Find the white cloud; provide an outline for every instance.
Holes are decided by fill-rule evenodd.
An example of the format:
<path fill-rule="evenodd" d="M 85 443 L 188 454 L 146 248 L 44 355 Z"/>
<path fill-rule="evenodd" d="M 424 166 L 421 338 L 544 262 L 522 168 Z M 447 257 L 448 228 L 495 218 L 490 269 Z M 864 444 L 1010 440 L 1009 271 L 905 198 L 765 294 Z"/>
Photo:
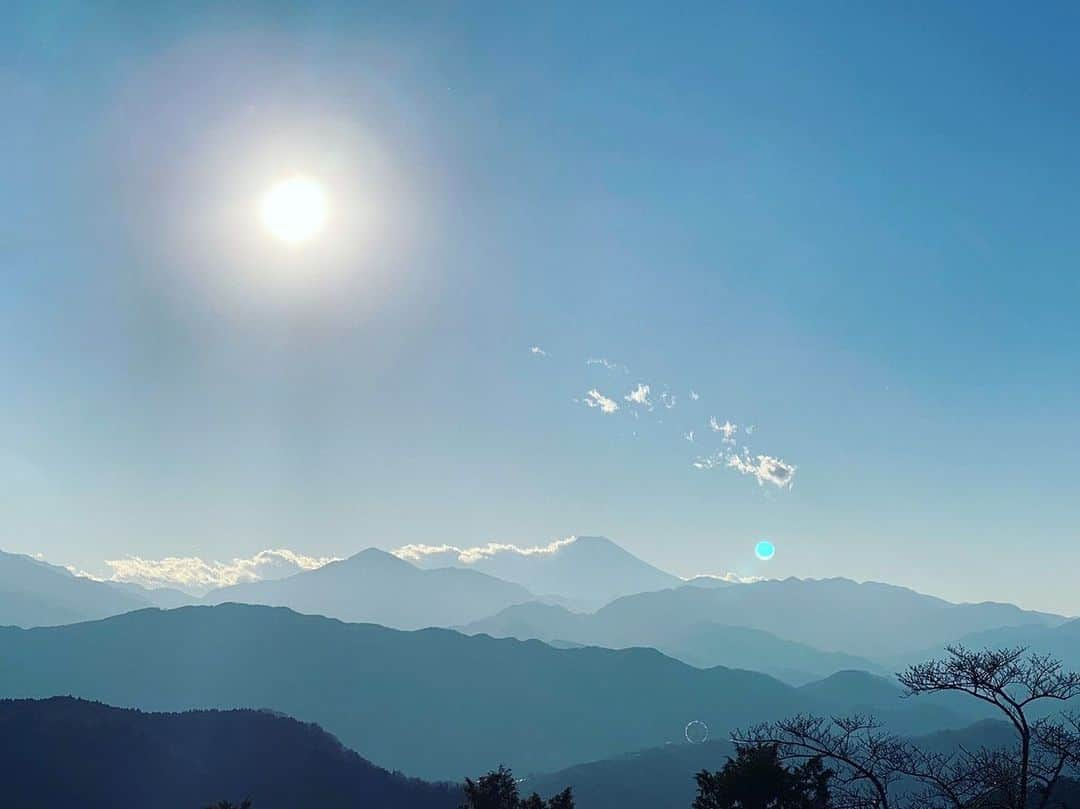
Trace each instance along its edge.
<path fill-rule="evenodd" d="M 767 482 L 782 488 L 791 488 L 797 467 L 782 460 L 768 455 L 760 455 L 752 456 L 744 450 L 744 455 L 730 454 L 726 460 L 726 466 L 745 475 L 750 475 L 756 478 L 760 486 Z"/>
<path fill-rule="evenodd" d="M 745 576 L 732 572 L 727 572 L 722 574 L 713 574 L 709 573 L 696 575 L 688 578 L 684 578 L 684 581 L 690 581 L 694 579 L 710 579 L 732 583 L 745 584 L 754 583 L 767 580 L 762 576 Z"/>
<path fill-rule="evenodd" d="M 650 398 L 650 388 L 649 384 L 640 383 L 628 394 L 624 396 L 625 400 L 635 405 L 643 406 L 651 409 L 652 405 Z"/>
<path fill-rule="evenodd" d="M 700 398 L 699 394 L 693 390 L 689 390 L 689 398 L 693 401 L 698 401 Z"/>
<path fill-rule="evenodd" d="M 660 395 L 660 400 L 664 407 L 668 409 L 674 408 L 677 402 L 676 397 L 668 391 L 663 391 Z"/>
<path fill-rule="evenodd" d="M 575 541 L 576 537 L 572 536 L 564 539 L 555 540 L 545 546 L 520 547 L 513 544 L 491 542 L 484 545 L 465 548 L 445 544 L 439 545 L 409 544 L 396 549 L 392 553 L 402 559 L 412 562 L 430 561 L 432 557 L 442 557 L 449 562 L 455 561 L 462 564 L 472 564 L 482 559 L 491 557 L 501 553 L 514 553 L 526 556 L 551 554 Z"/>
<path fill-rule="evenodd" d="M 689 442 L 694 443 L 694 430 L 689 430 L 688 432 L 684 433 L 683 438 Z"/>
<path fill-rule="evenodd" d="M 781 488 L 791 488 L 797 467 L 782 460 L 768 455 L 752 456 L 745 447 L 741 455 L 729 450 L 695 458 L 692 464 L 695 468 L 705 470 L 717 468 L 728 468 L 753 477 L 762 485 L 769 483 Z"/>
<path fill-rule="evenodd" d="M 590 357 L 585 361 L 587 366 L 599 365 L 608 370 L 618 371 L 621 370 L 624 374 L 629 372 L 628 366 L 611 361 L 606 358 L 594 358 Z"/>
<path fill-rule="evenodd" d="M 714 468 L 723 465 L 724 459 L 722 454 L 718 453 L 708 456 L 702 456 L 695 458 L 692 464 L 695 468 L 705 470 Z"/>
<path fill-rule="evenodd" d="M 305 570 L 313 570 L 337 559 L 333 557 L 309 557 L 287 549 L 267 549 L 249 558 L 234 558 L 231 562 L 207 561 L 199 557 L 167 557 L 160 559 L 146 559 L 136 556 L 118 560 L 105 560 L 112 571 L 111 580 L 134 583 L 150 588 L 169 586 L 174 587 L 196 594 L 203 594 L 213 589 L 239 583 L 280 578 Z"/>
<path fill-rule="evenodd" d="M 87 571 L 77 568 L 73 565 L 64 565 L 65 569 L 74 576 L 80 578 L 85 578 L 100 582 L 104 580 Z"/>
<path fill-rule="evenodd" d="M 731 423 L 730 421 L 726 421 L 722 424 L 719 423 L 715 416 L 710 417 L 709 423 L 711 430 L 722 434 L 722 440 L 726 443 L 735 444 L 735 436 L 738 429 L 737 425 Z"/>
<path fill-rule="evenodd" d="M 594 388 L 588 391 L 583 401 L 589 408 L 599 408 L 602 413 L 610 414 L 619 410 L 619 406 L 616 401 L 601 394 L 598 390 Z"/>
<path fill-rule="evenodd" d="M 752 435 L 756 430 L 756 425 L 748 425 L 744 427 L 744 432 L 748 435 Z"/>
<path fill-rule="evenodd" d="M 540 347 L 535 345 L 530 348 L 530 353 L 537 356 L 544 357 L 548 356 L 547 352 Z"/>

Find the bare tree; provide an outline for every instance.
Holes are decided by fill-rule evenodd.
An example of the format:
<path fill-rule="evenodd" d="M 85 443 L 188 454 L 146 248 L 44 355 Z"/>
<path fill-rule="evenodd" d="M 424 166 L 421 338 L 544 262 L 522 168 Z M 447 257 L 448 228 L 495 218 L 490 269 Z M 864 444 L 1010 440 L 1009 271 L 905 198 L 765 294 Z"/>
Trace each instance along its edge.
<path fill-rule="evenodd" d="M 993 705 L 1005 714 L 1018 736 L 1017 749 L 982 747 L 972 750 L 963 747 L 945 754 L 927 750 L 887 732 L 873 717 L 862 715 L 828 718 L 802 715 L 736 732 L 732 740 L 739 744 L 774 744 L 784 760 L 819 758 L 837 766 L 833 789 L 840 805 L 854 809 L 892 809 L 902 803 L 906 809 L 1030 809 L 1045 809 L 1062 776 L 1080 767 L 1080 717 L 1064 714 L 1036 719 L 1031 716 L 1031 706 L 1039 701 L 1064 702 L 1080 694 L 1080 674 L 1065 671 L 1060 662 L 1046 655 L 1029 655 L 1024 648 L 975 651 L 953 645 L 945 658 L 910 667 L 898 677 L 908 696 L 956 690 Z"/>
<path fill-rule="evenodd" d="M 905 744 L 887 731 L 872 717 L 861 715 L 828 718 L 805 715 L 798 715 L 791 718 L 755 726 L 746 731 L 736 731 L 732 739 L 738 744 L 753 745 L 767 744 L 775 745 L 782 760 L 805 760 L 820 758 L 839 764 L 833 780 L 834 799 L 838 805 L 852 809 L 890 809 L 890 787 L 900 777 L 907 754 Z"/>
<path fill-rule="evenodd" d="M 1018 734 L 1020 747 L 1014 762 L 1016 772 L 1015 793 L 1008 805 L 1017 809 L 1026 809 L 1032 786 L 1051 791 L 1066 766 L 1080 761 L 1076 722 L 1072 723 L 1072 732 L 1061 724 L 1045 720 L 1037 724 L 1028 715 L 1032 704 L 1045 700 L 1064 702 L 1080 694 L 1080 674 L 1064 670 L 1061 662 L 1047 655 L 1029 654 L 1025 647 L 995 650 L 971 650 L 959 645 L 947 647 L 947 657 L 912 666 L 898 676 L 909 695 L 954 691 L 968 694 L 994 706 L 1004 714 Z M 983 772 L 990 784 L 998 780 L 997 790 L 1003 789 L 1002 778 L 1008 779 L 1004 758 L 984 753 L 966 762 L 969 767 Z M 1040 806 L 1044 807 L 1050 793 L 1044 790 Z"/>

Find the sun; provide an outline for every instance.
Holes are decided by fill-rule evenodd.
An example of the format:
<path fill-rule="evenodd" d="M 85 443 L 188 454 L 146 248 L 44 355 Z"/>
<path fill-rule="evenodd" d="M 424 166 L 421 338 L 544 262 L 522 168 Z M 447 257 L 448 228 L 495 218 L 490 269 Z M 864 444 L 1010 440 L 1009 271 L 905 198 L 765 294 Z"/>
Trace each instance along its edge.
<path fill-rule="evenodd" d="M 276 238 L 290 245 L 299 245 L 312 241 L 324 230 L 328 214 L 328 208 L 326 194 L 321 184 L 313 178 L 301 175 L 295 175 L 275 182 L 262 197 L 259 206 L 259 211 L 261 222 L 266 231 Z"/>

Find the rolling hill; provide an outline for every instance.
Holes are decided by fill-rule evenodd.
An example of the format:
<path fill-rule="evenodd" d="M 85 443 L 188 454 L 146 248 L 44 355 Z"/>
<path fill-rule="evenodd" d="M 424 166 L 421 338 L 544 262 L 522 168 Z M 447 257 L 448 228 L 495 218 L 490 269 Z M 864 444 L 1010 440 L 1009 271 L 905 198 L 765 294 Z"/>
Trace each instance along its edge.
<path fill-rule="evenodd" d="M 522 784 L 523 790 L 536 790 L 545 795 L 569 785 L 573 788 L 578 809 L 653 809 L 657 807 L 688 807 L 696 794 L 695 773 L 703 769 L 719 770 L 734 752 L 734 746 L 728 740 L 716 739 L 700 744 L 676 743 L 576 765 L 556 772 L 529 775 Z M 993 747 L 1015 744 L 1015 731 L 1006 722 L 986 720 L 962 728 L 915 736 L 914 740 L 923 749 L 938 752 L 951 752 L 962 746 L 975 750 L 982 745 Z M 1071 783 L 1064 786 L 1069 793 L 1075 794 L 1076 786 Z"/>
<path fill-rule="evenodd" d="M 756 672 L 723 668 L 697 669 L 649 649 L 554 648 L 539 642 L 463 635 L 443 628 L 404 632 L 368 624 L 351 624 L 281 608 L 230 604 L 220 606 L 138 611 L 94 622 L 36 629 L 0 628 L 0 696 L 30 698 L 67 694 L 127 707 L 170 711 L 197 708 L 267 707 L 319 724 L 378 764 L 429 779 L 458 779 L 504 762 L 519 772 L 550 770 L 680 739 L 686 722 L 700 718 L 719 736 L 734 726 L 827 707 L 819 698 Z M 925 730 L 963 726 L 965 719 L 942 710 Z"/>
<path fill-rule="evenodd" d="M 458 786 L 429 784 L 381 769 L 346 748 L 319 727 L 265 711 L 239 710 L 155 714 L 115 708 L 98 703 L 63 697 L 43 700 L 0 700 L 0 737 L 8 741 L 0 758 L 0 775 L 6 807 L 80 807 L 84 809 L 110 809 L 117 806 L 152 806 L 158 809 L 196 809 L 225 800 L 251 799 L 257 809 L 289 809 L 315 806 L 326 809 L 366 806 L 392 806 L 404 809 L 455 809 L 461 801 Z"/>
<path fill-rule="evenodd" d="M 790 687 L 758 673 L 717 668 L 703 672 L 650 650 L 555 649 L 541 643 L 464 636 L 448 630 L 401 631 L 298 614 L 287 609 L 233 605 L 138 611 L 95 622 L 52 628 L 0 630 L 0 696 L 39 697 L 66 694 L 149 710 L 230 707 L 272 708 L 321 725 L 378 764 L 427 778 L 456 779 L 503 762 L 522 772 L 548 770 L 680 738 L 685 723 L 699 717 L 717 730 L 807 707 L 806 700 Z"/>
<path fill-rule="evenodd" d="M 489 618 L 469 624 L 461 630 L 469 634 L 485 633 L 494 637 L 535 638 L 551 643 L 589 644 L 619 648 L 630 646 L 646 646 L 655 648 L 672 657 L 698 667 L 721 665 L 761 671 L 792 685 L 801 685 L 845 669 L 858 669 L 880 673 L 884 672 L 878 664 L 868 659 L 837 652 L 825 652 L 808 645 L 783 639 L 763 630 L 704 621 L 699 623 L 659 631 L 656 627 L 630 627 L 606 634 L 594 629 L 596 619 L 592 615 L 570 612 L 557 606 L 533 602 L 510 607 Z"/>

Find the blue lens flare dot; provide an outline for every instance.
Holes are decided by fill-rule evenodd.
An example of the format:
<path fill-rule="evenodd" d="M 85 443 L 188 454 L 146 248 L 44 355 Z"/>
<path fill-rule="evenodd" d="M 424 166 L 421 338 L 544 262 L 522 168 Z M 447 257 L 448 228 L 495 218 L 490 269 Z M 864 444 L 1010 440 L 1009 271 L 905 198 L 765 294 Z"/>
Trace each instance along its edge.
<path fill-rule="evenodd" d="M 765 540 L 761 540 L 756 543 L 754 550 L 755 554 L 759 560 L 766 561 L 772 559 L 775 554 L 775 547 L 772 542 Z"/>

